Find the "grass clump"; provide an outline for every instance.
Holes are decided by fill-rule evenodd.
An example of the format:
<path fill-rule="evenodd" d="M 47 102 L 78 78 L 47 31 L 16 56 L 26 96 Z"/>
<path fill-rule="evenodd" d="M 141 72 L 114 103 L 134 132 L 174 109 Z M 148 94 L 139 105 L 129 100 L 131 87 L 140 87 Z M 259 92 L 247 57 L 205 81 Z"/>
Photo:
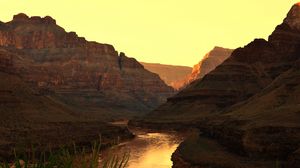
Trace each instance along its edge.
<path fill-rule="evenodd" d="M 9 163 L 5 162 L 0 163 L 0 168 L 125 168 L 128 162 L 129 158 L 129 153 L 125 153 L 120 157 L 116 155 L 113 155 L 104 160 L 100 166 L 99 160 L 100 156 L 101 140 L 97 142 L 94 142 L 88 150 L 84 147 L 80 148 L 73 144 L 73 149 L 68 148 L 64 147 L 59 150 L 54 152 L 50 151 L 39 154 L 39 158 L 35 158 L 35 152 L 32 153 L 30 158 L 24 155 L 20 158 L 15 152 L 14 161 Z"/>

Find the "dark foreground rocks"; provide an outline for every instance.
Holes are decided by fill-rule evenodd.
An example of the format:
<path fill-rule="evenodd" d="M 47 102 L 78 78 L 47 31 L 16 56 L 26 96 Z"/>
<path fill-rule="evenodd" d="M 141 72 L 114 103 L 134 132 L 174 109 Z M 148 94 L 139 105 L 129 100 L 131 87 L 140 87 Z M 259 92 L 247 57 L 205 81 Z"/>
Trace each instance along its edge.
<path fill-rule="evenodd" d="M 1 131 L 0 152 L 0 158 L 6 160 L 14 156 L 14 152 L 20 155 L 31 153 L 34 151 L 37 155 L 42 152 L 46 152 L 58 150 L 64 147 L 73 147 L 74 143 L 78 147 L 86 147 L 86 149 L 90 149 L 94 142 L 101 142 L 103 147 L 108 147 L 122 141 L 130 139 L 135 136 L 125 127 L 121 127 L 110 125 L 100 122 L 62 122 L 60 123 L 47 123 L 47 126 L 43 123 L 33 125 L 37 128 L 29 128 L 3 129 L 0 127 Z"/>

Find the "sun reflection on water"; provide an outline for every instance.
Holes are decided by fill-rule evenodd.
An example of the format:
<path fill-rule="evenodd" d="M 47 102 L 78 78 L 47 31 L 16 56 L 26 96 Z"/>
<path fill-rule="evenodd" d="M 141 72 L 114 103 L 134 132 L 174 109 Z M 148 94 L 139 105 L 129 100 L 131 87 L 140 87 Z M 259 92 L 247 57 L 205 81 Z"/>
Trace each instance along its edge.
<path fill-rule="evenodd" d="M 145 133 L 143 134 L 138 134 L 136 138 L 128 142 L 121 145 L 114 149 L 114 153 L 121 153 L 130 152 L 130 157 L 127 168 L 168 168 L 172 167 L 171 155 L 175 151 L 179 144 L 182 140 L 182 137 L 174 134 L 162 133 Z"/>

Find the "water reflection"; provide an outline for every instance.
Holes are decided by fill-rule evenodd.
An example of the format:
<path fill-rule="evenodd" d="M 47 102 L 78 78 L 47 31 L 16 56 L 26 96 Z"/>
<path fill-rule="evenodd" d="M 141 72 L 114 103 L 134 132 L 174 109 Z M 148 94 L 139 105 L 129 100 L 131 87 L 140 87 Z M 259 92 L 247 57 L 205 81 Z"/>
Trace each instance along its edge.
<path fill-rule="evenodd" d="M 113 153 L 121 153 L 130 152 L 130 158 L 128 164 L 128 168 L 168 168 L 172 167 L 171 155 L 175 151 L 179 144 L 183 139 L 181 136 L 175 134 L 167 133 L 144 133 L 138 132 L 136 138 L 131 141 L 121 144 L 113 149 Z M 104 157 L 109 154 L 103 153 Z"/>

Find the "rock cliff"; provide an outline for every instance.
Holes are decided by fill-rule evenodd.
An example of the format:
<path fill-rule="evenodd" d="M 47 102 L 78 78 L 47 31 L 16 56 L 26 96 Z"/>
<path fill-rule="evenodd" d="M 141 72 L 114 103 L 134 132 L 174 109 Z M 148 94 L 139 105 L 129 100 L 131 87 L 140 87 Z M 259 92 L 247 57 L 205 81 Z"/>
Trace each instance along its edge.
<path fill-rule="evenodd" d="M 204 76 L 213 70 L 225 60 L 230 56 L 233 50 L 231 49 L 224 48 L 220 47 L 216 47 L 206 54 L 198 64 L 194 65 L 192 72 L 185 80 L 185 81 L 182 87 L 184 87 L 196 80 L 199 79 L 203 78 Z"/>
<path fill-rule="evenodd" d="M 192 69 L 188 67 L 178 66 L 164 65 L 160 64 L 142 63 L 143 64 L 145 68 L 152 72 L 159 74 L 162 79 L 170 86 L 171 86 L 176 90 L 181 90 L 187 86 L 194 81 L 202 78 L 211 71 L 213 70 L 225 60 L 230 56 L 233 50 L 231 49 L 224 48 L 220 47 L 214 47 L 211 51 L 206 54 L 199 63 L 195 65 Z"/>
<path fill-rule="evenodd" d="M 298 51 L 300 39 L 299 38 L 299 32 L 292 28 L 285 22 L 278 26 L 267 41 L 263 39 L 256 39 L 244 47 L 234 50 L 231 56 L 215 69 L 202 78 L 197 80 L 173 97 L 169 98 L 167 103 L 163 104 L 150 115 L 155 117 L 159 116 L 167 118 L 170 117 L 175 118 L 178 114 L 182 115 L 182 111 L 185 111 L 183 118 L 190 119 L 201 118 L 216 114 L 216 113 L 224 110 L 237 103 L 248 99 L 261 91 L 275 80 L 279 76 L 286 71 L 293 67 L 294 63 L 299 59 Z"/>
<path fill-rule="evenodd" d="M 225 156 L 231 156 L 232 152 L 238 159 L 220 160 L 216 161 L 217 155 L 213 154 L 203 161 L 199 156 L 208 148 L 200 142 L 191 141 L 191 142 L 186 141 L 180 146 L 187 149 L 177 151 L 174 155 L 174 167 L 182 166 L 187 167 L 195 166 L 202 167 L 289 167 L 294 168 L 299 166 L 300 131 L 299 100 L 300 92 L 299 67 L 300 55 L 300 7 L 299 3 L 294 5 L 284 20 L 269 37 L 268 41 L 261 39 L 256 39 L 244 47 L 234 50 L 230 57 L 203 78 L 196 81 L 173 97 L 169 98 L 167 102 L 151 113 L 144 119 L 148 125 L 152 122 L 152 125 L 162 123 L 194 123 L 193 126 L 199 128 L 202 133 L 200 136 L 206 136 L 216 140 L 225 147 L 220 154 L 224 155 L 224 150 L 231 152 Z M 242 157 L 245 157 L 248 163 L 255 163 L 242 166 L 230 161 L 237 160 Z M 200 148 L 196 149 L 192 144 L 196 144 Z M 195 154 L 194 158 L 188 156 Z"/>
<path fill-rule="evenodd" d="M 24 151 L 28 151 L 34 146 L 36 152 L 45 152 L 50 147 L 54 150 L 58 149 L 62 146 L 71 145 L 74 141 L 78 146 L 85 145 L 90 145 L 91 142 L 99 139 L 99 134 L 101 134 L 103 139 L 103 143 L 110 143 L 119 137 L 123 140 L 133 137 L 132 136 L 128 129 L 106 124 L 105 122 L 88 119 L 81 111 L 76 109 L 50 97 L 49 96 L 41 95 L 37 89 L 31 87 L 18 76 L 13 69 L 11 69 L 11 61 L 3 61 L 3 55 L 8 56 L 19 57 L 2 49 L 0 53 L 1 69 L 7 72 L 0 71 L 0 115 L 1 113 L 0 122 L 0 156 L 1 160 L 8 159 L 14 155 L 14 151 L 21 155 Z"/>
<path fill-rule="evenodd" d="M 13 150 L 20 151 L 28 150 L 32 144 L 38 153 L 50 146 L 54 150 L 62 146 L 70 145 L 74 142 L 80 145 L 90 145 L 91 141 L 98 140 L 101 133 L 104 146 L 119 137 L 123 140 L 134 137 L 127 128 L 123 128 L 107 124 L 105 121 L 141 115 L 165 101 L 166 97 L 172 95 L 173 89 L 165 84 L 157 75 L 146 70 L 133 58 L 129 58 L 123 53 L 118 53 L 112 45 L 90 42 L 79 36 L 74 32 L 67 32 L 56 24 L 55 20 L 48 16 L 44 17 L 29 17 L 23 13 L 14 16 L 12 21 L 6 23 L 0 22 L 0 115 L 0 159 L 6 159 L 13 155 Z"/>
<path fill-rule="evenodd" d="M 158 75 L 145 70 L 134 58 L 129 58 L 123 53 L 118 54 L 112 45 L 93 42 L 89 42 L 82 37 L 78 37 L 75 32 L 67 32 L 62 28 L 57 25 L 55 20 L 48 16 L 43 18 L 39 17 L 29 17 L 24 14 L 19 14 L 14 16 L 12 21 L 6 23 L 0 24 L 0 46 L 13 53 L 18 53 L 18 57 L 8 58 L 12 61 L 12 66 L 16 74 L 20 75 L 26 82 L 31 84 L 31 86 L 40 88 L 40 94 L 47 94 L 68 104 L 76 106 L 84 111 L 95 113 L 96 111 L 119 112 L 147 112 L 166 100 L 166 98 L 172 94 L 173 88 L 169 87 L 160 79 Z M 2 64 L 10 64 L 5 58 Z"/>

